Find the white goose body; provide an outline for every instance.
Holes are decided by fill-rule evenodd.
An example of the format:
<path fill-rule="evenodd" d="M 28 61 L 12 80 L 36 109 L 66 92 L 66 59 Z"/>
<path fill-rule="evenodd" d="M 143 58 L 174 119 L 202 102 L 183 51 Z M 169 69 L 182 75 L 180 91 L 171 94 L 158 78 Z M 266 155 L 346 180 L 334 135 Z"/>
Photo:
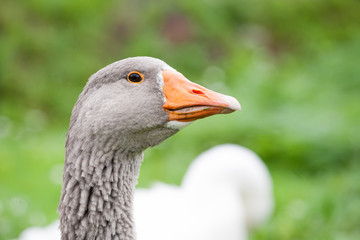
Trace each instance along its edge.
<path fill-rule="evenodd" d="M 273 207 L 272 184 L 270 175 L 266 167 L 258 156 L 248 149 L 234 144 L 225 144 L 213 148 L 201 154 L 190 166 L 184 178 L 180 187 L 158 183 L 150 189 L 138 189 L 135 194 L 135 218 L 138 236 L 142 240 L 164 240 L 168 239 L 177 240 L 185 239 L 190 240 L 216 240 L 220 239 L 235 240 L 242 240 L 247 239 L 248 231 L 264 222 L 272 212 Z"/>

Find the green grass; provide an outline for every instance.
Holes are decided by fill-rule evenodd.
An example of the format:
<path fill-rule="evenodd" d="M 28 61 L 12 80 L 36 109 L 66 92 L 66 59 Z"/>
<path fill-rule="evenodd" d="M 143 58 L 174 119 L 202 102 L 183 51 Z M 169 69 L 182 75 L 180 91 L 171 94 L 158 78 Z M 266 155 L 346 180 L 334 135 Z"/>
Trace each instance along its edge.
<path fill-rule="evenodd" d="M 1 161 L 0 178 L 0 188 L 1 192 L 0 199 L 1 204 L 0 217 L 0 239 L 7 239 L 17 237 L 20 231 L 26 227 L 33 225 L 43 225 L 57 217 L 56 210 L 58 200 L 61 187 L 61 175 L 63 159 L 64 134 L 55 132 L 42 134 L 34 130 L 27 129 L 23 129 L 16 134 L 18 135 L 8 139 L 4 139 L 0 140 L 0 157 Z"/>
<path fill-rule="evenodd" d="M 358 164 L 349 168 L 340 169 L 334 172 L 326 172 L 317 176 L 310 176 L 306 174 L 290 172 L 285 169 L 271 169 L 275 187 L 276 209 L 273 217 L 269 222 L 253 234 L 252 239 L 354 239 L 358 239 L 360 235 L 359 225 L 360 221 L 360 211 L 359 207 L 360 203 L 359 174 L 359 166 Z"/>

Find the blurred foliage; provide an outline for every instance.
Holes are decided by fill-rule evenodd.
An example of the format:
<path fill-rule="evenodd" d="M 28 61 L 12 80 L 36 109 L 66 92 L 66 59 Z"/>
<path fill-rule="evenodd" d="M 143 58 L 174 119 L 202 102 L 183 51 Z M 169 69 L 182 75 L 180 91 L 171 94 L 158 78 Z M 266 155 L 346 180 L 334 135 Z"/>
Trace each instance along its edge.
<path fill-rule="evenodd" d="M 147 186 L 155 179 L 171 183 L 179 183 L 190 161 L 202 151 L 214 145 L 226 142 L 238 143 L 255 150 L 267 163 L 274 178 L 277 210 L 272 220 L 252 237 L 258 239 L 358 239 L 360 222 L 359 202 L 360 196 L 359 172 L 360 114 L 360 1 L 322 0 L 315 1 L 255 0 L 185 0 L 180 2 L 139 0 L 123 2 L 117 1 L 51 1 L 39 0 L 17 1 L 3 0 L 0 9 L 0 239 L 15 238 L 22 229 L 31 225 L 44 225 L 57 217 L 55 211 L 60 193 L 65 134 L 72 107 L 89 76 L 107 64 L 129 56 L 146 55 L 161 58 L 192 80 L 215 90 L 235 96 L 243 106 L 243 112 L 226 116 L 216 116 L 195 123 L 156 148 L 147 151 L 140 178 L 140 186 Z"/>

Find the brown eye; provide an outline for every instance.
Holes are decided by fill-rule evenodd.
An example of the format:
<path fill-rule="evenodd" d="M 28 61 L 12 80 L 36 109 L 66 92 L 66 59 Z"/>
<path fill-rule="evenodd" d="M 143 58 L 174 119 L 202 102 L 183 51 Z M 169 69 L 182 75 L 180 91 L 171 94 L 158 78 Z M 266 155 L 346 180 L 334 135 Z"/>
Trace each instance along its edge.
<path fill-rule="evenodd" d="M 136 71 L 133 71 L 129 73 L 127 77 L 127 80 L 132 83 L 141 83 L 143 80 L 143 75 L 140 73 Z"/>

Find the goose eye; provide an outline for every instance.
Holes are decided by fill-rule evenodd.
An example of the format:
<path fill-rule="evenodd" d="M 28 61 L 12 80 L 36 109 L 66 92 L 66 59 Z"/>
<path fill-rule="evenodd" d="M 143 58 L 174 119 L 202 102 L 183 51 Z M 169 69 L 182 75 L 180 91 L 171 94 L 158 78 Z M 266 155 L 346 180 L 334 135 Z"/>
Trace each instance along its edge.
<path fill-rule="evenodd" d="M 133 71 L 129 73 L 127 77 L 127 80 L 132 83 L 141 83 L 143 80 L 143 75 L 140 73 L 136 71 Z"/>

